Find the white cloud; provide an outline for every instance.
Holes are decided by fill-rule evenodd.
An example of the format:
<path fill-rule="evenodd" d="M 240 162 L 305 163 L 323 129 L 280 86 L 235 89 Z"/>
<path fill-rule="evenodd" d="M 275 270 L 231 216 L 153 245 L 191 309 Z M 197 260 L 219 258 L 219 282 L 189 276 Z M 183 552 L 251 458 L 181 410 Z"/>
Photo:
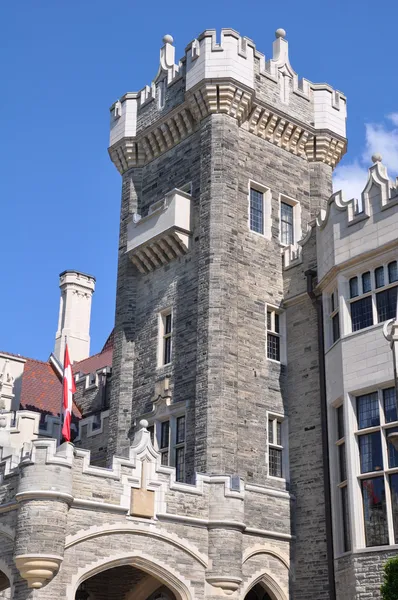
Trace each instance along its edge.
<path fill-rule="evenodd" d="M 336 167 L 333 180 L 333 186 L 335 191 L 342 189 L 346 199 L 354 197 L 359 198 L 362 191 L 366 184 L 369 166 L 371 166 L 371 156 L 375 153 L 380 153 L 383 159 L 383 163 L 388 169 L 390 177 L 398 174 L 398 113 L 393 113 L 387 116 L 387 123 L 371 123 L 365 124 L 365 147 L 360 157 L 356 159 L 351 163 Z"/>

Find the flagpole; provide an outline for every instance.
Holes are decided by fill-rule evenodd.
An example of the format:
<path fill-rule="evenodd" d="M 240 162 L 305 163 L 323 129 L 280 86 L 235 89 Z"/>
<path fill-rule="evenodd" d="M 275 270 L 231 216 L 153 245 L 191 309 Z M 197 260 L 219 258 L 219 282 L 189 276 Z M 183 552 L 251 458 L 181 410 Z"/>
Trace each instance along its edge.
<path fill-rule="evenodd" d="M 57 447 L 61 445 L 62 437 L 63 414 L 63 409 L 64 395 L 63 391 L 64 377 L 64 370 L 65 354 L 65 350 L 67 342 L 67 337 L 65 334 L 65 339 L 64 356 L 62 368 L 61 394 L 60 415 L 59 424 L 59 428 L 57 438 Z"/>

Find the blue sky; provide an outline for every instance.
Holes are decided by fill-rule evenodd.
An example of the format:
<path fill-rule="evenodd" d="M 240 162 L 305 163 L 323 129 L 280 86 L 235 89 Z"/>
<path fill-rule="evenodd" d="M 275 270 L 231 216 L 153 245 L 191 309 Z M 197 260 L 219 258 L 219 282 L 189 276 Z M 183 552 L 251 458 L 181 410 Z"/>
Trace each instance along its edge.
<path fill-rule="evenodd" d="M 156 75 L 162 36 L 168 32 L 174 36 L 177 58 L 181 57 L 188 42 L 205 29 L 231 27 L 254 40 L 259 50 L 270 56 L 275 29 L 286 28 L 292 66 L 299 74 L 315 82 L 327 82 L 347 95 L 349 151 L 337 176 L 337 182 L 354 191 L 365 176 L 370 154 L 376 149 L 382 153 L 391 175 L 398 172 L 398 80 L 396 76 L 396 39 L 389 25 L 397 22 L 398 8 L 394 0 L 376 3 L 365 0 L 305 0 L 226 2 L 202 0 L 199 4 L 179 1 L 158 2 L 106 2 L 102 0 L 23 0 L 3 3 L 0 9 L 0 43 L 3 62 L 1 73 L 0 222 L 1 257 L 0 282 L 0 349 L 46 360 L 53 347 L 59 303 L 58 274 L 65 269 L 76 269 L 96 275 L 97 281 L 92 317 L 92 353 L 100 349 L 113 325 L 120 193 L 120 177 L 108 157 L 109 105 L 126 91 L 138 91 Z"/>

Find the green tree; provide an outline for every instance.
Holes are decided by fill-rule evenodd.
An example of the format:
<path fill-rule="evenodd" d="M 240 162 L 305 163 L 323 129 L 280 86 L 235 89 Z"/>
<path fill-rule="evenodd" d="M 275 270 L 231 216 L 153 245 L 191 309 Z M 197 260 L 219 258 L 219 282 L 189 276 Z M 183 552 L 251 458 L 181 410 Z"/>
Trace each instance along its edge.
<path fill-rule="evenodd" d="M 398 556 L 395 556 L 387 561 L 384 567 L 384 580 L 383 584 L 381 588 L 381 596 L 383 600 L 398 600 Z"/>

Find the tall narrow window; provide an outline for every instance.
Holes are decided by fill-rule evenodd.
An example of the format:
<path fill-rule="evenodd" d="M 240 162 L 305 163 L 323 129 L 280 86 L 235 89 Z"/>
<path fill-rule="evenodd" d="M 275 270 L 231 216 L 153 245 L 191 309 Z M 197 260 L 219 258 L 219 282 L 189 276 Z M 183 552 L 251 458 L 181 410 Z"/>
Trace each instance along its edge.
<path fill-rule="evenodd" d="M 185 416 L 181 416 L 176 419 L 175 447 L 175 457 L 176 479 L 178 481 L 185 481 Z"/>
<path fill-rule="evenodd" d="M 281 347 L 280 324 L 280 314 L 273 309 L 268 308 L 267 313 L 267 358 L 276 361 L 280 361 L 281 357 Z"/>
<path fill-rule="evenodd" d="M 264 234 L 264 194 L 253 188 L 250 188 L 250 229 L 257 233 Z"/>
<path fill-rule="evenodd" d="M 384 477 L 373 477 L 375 478 L 362 480 L 362 489 L 364 514 L 366 545 L 369 547 L 389 544 L 386 504 L 386 499 Z"/>
<path fill-rule="evenodd" d="M 165 421 L 160 424 L 160 439 L 159 448 L 161 455 L 161 465 L 169 465 L 169 454 L 170 432 L 170 421 Z"/>
<path fill-rule="evenodd" d="M 373 320 L 372 297 L 368 296 L 355 301 L 351 303 L 350 308 L 351 315 L 352 331 L 357 331 L 370 326 L 373 325 Z"/>
<path fill-rule="evenodd" d="M 294 243 L 294 217 L 293 206 L 285 202 L 281 201 L 280 205 L 281 221 L 281 243 L 286 245 L 290 245 Z"/>
<path fill-rule="evenodd" d="M 344 410 L 343 404 L 336 408 L 337 420 L 337 439 L 336 444 L 338 452 L 338 463 L 339 467 L 338 474 L 338 486 L 340 489 L 341 515 L 341 522 L 343 538 L 343 552 L 350 550 L 351 546 L 348 501 L 347 474 L 346 460 L 345 443 Z"/>
<path fill-rule="evenodd" d="M 283 473 L 282 460 L 283 456 L 282 433 L 282 422 L 280 418 L 274 417 L 270 417 L 268 421 L 268 457 L 269 475 L 273 477 L 283 478 Z"/>
<path fill-rule="evenodd" d="M 397 292 L 398 288 L 396 286 L 387 289 L 376 294 L 376 300 L 378 319 L 379 323 L 383 322 L 389 319 L 395 318 L 397 311 Z"/>
<path fill-rule="evenodd" d="M 397 261 L 393 261 L 388 264 L 388 269 L 389 283 L 393 283 L 398 281 L 398 274 Z"/>
<path fill-rule="evenodd" d="M 172 360 L 172 335 L 173 321 L 172 312 L 170 308 L 160 314 L 160 334 L 159 345 L 160 345 L 158 354 L 159 358 L 158 362 L 158 366 L 162 366 L 170 364 Z"/>
<path fill-rule="evenodd" d="M 330 317 L 332 328 L 332 343 L 335 343 L 340 337 L 340 329 L 339 314 L 338 293 L 335 289 L 330 296 Z"/>

